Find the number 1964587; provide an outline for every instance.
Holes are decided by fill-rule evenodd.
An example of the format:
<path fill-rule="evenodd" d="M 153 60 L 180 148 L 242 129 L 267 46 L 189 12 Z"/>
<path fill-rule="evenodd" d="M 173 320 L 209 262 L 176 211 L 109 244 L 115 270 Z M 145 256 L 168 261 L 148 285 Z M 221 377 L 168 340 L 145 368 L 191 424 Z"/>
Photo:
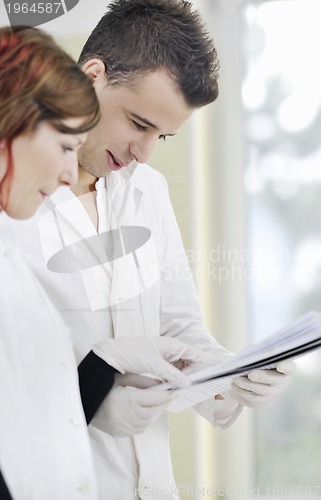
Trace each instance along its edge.
<path fill-rule="evenodd" d="M 47 14 L 54 13 L 58 13 L 59 9 L 62 8 L 62 4 L 60 2 L 52 3 L 34 3 L 30 5 L 26 2 L 22 3 L 15 2 L 6 4 L 7 10 L 9 14 L 13 13 L 18 14 L 22 13 L 25 14 L 32 13 L 36 14 L 49 13 Z"/>

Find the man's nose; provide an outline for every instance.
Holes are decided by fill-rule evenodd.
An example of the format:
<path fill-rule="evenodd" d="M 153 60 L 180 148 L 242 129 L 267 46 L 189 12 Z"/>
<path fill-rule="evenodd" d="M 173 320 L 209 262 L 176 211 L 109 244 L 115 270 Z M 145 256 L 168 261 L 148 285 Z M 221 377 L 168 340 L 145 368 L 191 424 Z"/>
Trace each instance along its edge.
<path fill-rule="evenodd" d="M 152 135 L 147 135 L 133 142 L 130 146 L 130 151 L 134 159 L 139 163 L 147 163 L 156 144 L 158 140 L 158 135 L 154 134 Z"/>

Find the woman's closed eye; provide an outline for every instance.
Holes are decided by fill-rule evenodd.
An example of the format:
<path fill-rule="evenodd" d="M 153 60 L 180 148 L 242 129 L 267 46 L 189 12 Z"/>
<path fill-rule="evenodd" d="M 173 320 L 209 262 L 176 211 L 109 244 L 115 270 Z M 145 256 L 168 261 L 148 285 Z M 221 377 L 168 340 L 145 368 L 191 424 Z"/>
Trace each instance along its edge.
<path fill-rule="evenodd" d="M 71 152 L 75 152 L 75 148 L 71 146 L 63 145 L 62 144 L 62 149 L 64 153 Z"/>

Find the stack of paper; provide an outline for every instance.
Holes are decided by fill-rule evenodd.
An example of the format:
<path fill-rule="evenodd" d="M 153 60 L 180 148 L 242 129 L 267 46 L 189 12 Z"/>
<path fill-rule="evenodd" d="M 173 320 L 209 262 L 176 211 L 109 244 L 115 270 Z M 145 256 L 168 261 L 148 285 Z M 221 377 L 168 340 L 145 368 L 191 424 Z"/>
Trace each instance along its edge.
<path fill-rule="evenodd" d="M 321 314 L 316 312 L 309 312 L 291 324 L 259 342 L 252 344 L 234 356 L 229 357 L 228 359 L 218 365 L 200 370 L 189 375 L 192 384 L 191 388 L 180 391 L 178 396 L 171 404 L 168 410 L 178 412 L 190 407 L 226 390 L 231 384 L 233 377 L 250 372 L 251 370 L 259 368 L 271 368 L 278 362 L 283 360 L 297 357 L 305 354 L 321 346 Z M 161 384 L 162 389 L 173 389 L 169 384 Z"/>

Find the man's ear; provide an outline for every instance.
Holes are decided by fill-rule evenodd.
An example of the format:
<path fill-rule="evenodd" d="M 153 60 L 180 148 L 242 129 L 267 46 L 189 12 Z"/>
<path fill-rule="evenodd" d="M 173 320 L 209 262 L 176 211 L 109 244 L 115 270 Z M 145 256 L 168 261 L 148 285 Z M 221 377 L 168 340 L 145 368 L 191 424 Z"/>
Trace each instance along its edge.
<path fill-rule="evenodd" d="M 106 71 L 104 63 L 99 59 L 91 59 L 82 65 L 82 71 L 91 79 L 93 83 L 99 78 L 99 79 L 106 76 Z"/>

